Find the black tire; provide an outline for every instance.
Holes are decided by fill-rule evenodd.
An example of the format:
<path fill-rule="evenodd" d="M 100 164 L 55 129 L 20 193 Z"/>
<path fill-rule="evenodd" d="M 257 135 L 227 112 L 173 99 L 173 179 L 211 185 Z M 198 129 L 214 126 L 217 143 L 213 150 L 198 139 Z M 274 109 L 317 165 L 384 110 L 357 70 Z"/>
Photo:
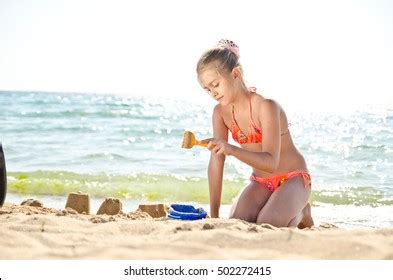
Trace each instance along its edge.
<path fill-rule="evenodd" d="M 1 143 L 0 144 L 0 208 L 3 204 L 6 196 L 7 188 L 7 183 L 6 166 L 4 154 Z"/>

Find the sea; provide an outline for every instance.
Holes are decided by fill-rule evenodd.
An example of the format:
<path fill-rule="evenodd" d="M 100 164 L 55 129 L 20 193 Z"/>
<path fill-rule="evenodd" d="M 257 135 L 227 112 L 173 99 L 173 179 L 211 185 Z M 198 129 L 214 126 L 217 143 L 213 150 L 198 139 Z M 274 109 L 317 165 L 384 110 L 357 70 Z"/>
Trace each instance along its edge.
<path fill-rule="evenodd" d="M 90 195 L 92 212 L 96 210 L 107 196 L 122 199 L 124 212 L 135 211 L 139 204 L 152 203 L 186 203 L 209 209 L 207 170 L 210 152 L 203 148 L 181 149 L 184 130 L 192 130 L 198 139 L 212 137 L 211 116 L 214 104 L 175 98 L 132 96 L 128 97 L 106 94 L 0 91 L 0 137 L 6 158 L 8 187 L 6 202 L 19 204 L 26 198 L 40 199 L 47 207 L 64 209 L 68 193 L 81 191 Z M 291 122 L 290 131 L 296 146 L 306 159 L 312 177 L 313 189 L 310 200 L 314 219 L 317 225 L 330 223 L 342 228 L 393 227 L 393 105 L 365 105 L 341 111 L 308 111 L 306 107 L 301 111 L 287 109 L 287 115 Z M 251 172 L 250 167 L 229 156 L 226 162 L 220 215 L 227 218 L 232 200 L 247 183 Z"/>

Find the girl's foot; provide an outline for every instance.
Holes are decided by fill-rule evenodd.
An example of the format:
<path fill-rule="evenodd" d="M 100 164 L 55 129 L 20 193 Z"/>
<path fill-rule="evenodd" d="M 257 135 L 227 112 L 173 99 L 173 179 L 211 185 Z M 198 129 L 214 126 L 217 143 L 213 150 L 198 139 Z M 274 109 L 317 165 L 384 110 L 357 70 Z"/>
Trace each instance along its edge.
<path fill-rule="evenodd" d="M 302 216 L 303 216 L 301 221 L 298 225 L 297 227 L 300 229 L 309 228 L 313 226 L 314 224 L 313 217 L 312 219 L 311 212 L 311 208 L 310 203 L 307 203 L 307 204 L 302 211 Z"/>

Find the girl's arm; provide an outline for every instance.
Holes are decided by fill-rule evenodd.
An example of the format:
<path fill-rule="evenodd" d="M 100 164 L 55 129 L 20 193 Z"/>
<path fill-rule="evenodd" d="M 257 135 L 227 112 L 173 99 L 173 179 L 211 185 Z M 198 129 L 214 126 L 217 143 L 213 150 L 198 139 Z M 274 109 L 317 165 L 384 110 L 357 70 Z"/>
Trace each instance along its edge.
<path fill-rule="evenodd" d="M 219 218 L 219 210 L 221 202 L 221 198 L 223 177 L 223 172 L 225 159 L 225 155 L 221 154 L 211 153 L 208 169 L 209 192 L 210 198 L 210 214 L 212 218 Z M 225 124 L 221 115 L 219 105 L 217 105 L 213 112 L 213 134 L 215 139 L 219 139 L 223 141 L 228 141 L 228 129 Z"/>
<path fill-rule="evenodd" d="M 281 140 L 280 131 L 281 131 L 280 124 L 280 108 L 278 104 L 272 100 L 264 100 L 258 108 L 261 113 L 260 120 L 263 131 L 263 152 L 255 152 L 234 146 L 218 139 L 212 140 L 208 147 L 216 154 L 233 155 L 241 161 L 257 169 L 272 173 L 278 168 L 280 157 Z"/>

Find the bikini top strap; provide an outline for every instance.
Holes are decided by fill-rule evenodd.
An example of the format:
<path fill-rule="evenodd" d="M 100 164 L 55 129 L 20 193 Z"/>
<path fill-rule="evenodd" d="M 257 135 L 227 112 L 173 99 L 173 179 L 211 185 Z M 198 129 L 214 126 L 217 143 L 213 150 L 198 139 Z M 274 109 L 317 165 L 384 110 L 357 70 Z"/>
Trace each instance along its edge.
<path fill-rule="evenodd" d="M 254 122 L 252 116 L 252 109 L 251 98 L 251 94 L 249 94 L 249 100 L 250 114 L 250 118 L 252 122 L 253 124 Z M 234 111 L 234 107 L 232 104 L 232 113 L 233 119 L 237 126 L 238 126 L 235 116 Z M 248 88 L 250 92 L 251 93 L 256 93 L 256 87 L 250 87 Z"/>
<path fill-rule="evenodd" d="M 256 93 L 256 88 L 254 87 L 250 87 L 249 90 L 251 93 L 250 95 L 249 93 L 249 98 L 250 114 L 250 118 L 252 122 L 253 123 L 254 123 L 252 115 L 252 107 L 251 98 L 251 94 Z"/>
<path fill-rule="evenodd" d="M 232 105 L 232 126 L 235 125 L 236 125 L 236 127 L 240 130 L 239 126 L 236 120 L 234 110 L 234 105 Z"/>

